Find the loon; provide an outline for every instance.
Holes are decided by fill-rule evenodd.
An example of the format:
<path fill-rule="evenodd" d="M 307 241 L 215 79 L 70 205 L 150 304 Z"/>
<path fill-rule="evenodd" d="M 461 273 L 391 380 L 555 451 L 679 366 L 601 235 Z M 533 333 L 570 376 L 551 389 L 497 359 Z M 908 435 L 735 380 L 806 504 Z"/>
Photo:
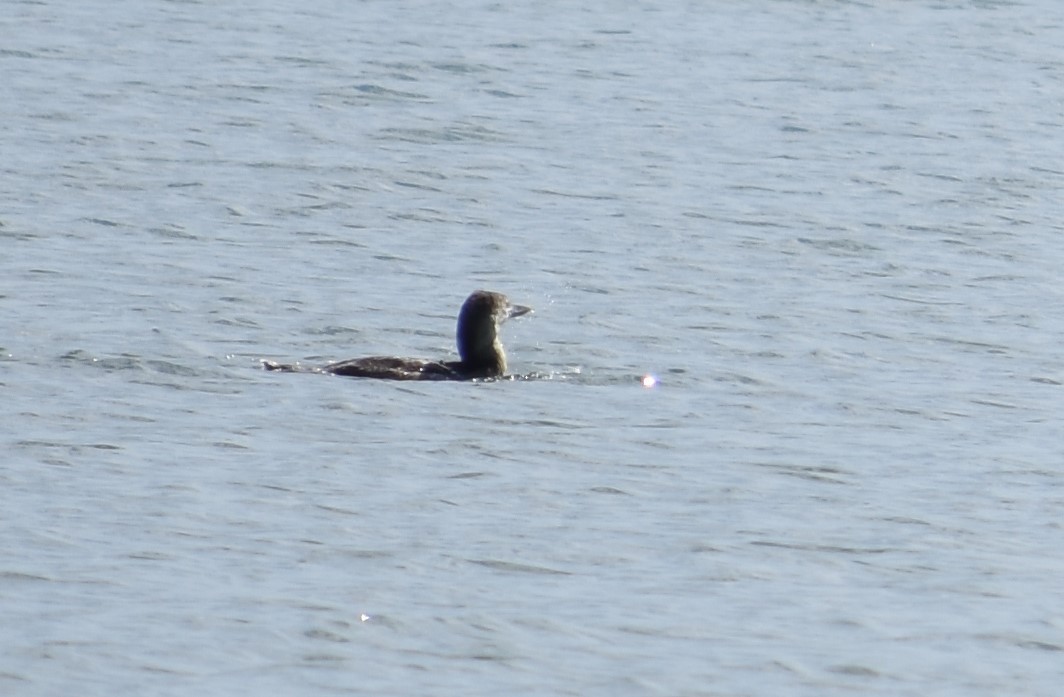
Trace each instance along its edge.
<path fill-rule="evenodd" d="M 400 380 L 449 380 L 456 381 L 502 377 L 507 369 L 506 356 L 498 335 L 499 325 L 508 319 L 532 313 L 529 307 L 511 304 L 508 298 L 501 293 L 478 290 L 467 297 L 460 310 L 457 322 L 456 339 L 460 361 L 435 361 L 424 359 L 380 356 L 352 359 L 332 363 L 316 368 L 303 368 L 296 364 L 283 364 L 263 360 L 264 369 L 288 372 L 308 371 L 353 377 Z"/>

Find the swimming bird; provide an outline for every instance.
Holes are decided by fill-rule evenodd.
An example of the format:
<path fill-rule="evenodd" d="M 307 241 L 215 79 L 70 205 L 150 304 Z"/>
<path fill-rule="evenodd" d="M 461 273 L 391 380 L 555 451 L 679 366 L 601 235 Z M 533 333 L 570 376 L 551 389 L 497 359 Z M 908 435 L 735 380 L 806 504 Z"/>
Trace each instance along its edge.
<path fill-rule="evenodd" d="M 303 368 L 295 364 L 283 364 L 263 360 L 265 369 L 288 372 L 311 371 L 353 377 L 399 380 L 469 380 L 481 378 L 496 378 L 504 375 L 507 369 L 506 355 L 498 335 L 499 325 L 509 319 L 531 313 L 532 308 L 511 304 L 508 298 L 501 293 L 478 290 L 467 297 L 460 310 L 457 322 L 456 339 L 460 361 L 435 361 L 426 359 L 380 356 L 360 358 L 331 363 L 317 368 Z"/>

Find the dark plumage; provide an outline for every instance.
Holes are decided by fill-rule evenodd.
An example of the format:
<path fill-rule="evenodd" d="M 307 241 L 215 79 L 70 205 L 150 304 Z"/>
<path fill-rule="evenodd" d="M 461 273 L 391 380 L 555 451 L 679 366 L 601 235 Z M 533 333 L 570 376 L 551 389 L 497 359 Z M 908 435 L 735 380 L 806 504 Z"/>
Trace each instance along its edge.
<path fill-rule="evenodd" d="M 506 356 L 498 335 L 498 326 L 508 319 L 532 312 L 531 308 L 510 303 L 507 297 L 500 293 L 478 290 L 471 294 L 462 305 L 457 322 L 456 338 L 460 361 L 435 361 L 424 359 L 377 356 L 340 361 L 317 368 L 304 369 L 299 366 L 263 361 L 265 369 L 293 372 L 304 370 L 354 377 L 400 380 L 469 380 L 479 378 L 493 378 L 503 376 L 507 369 Z"/>

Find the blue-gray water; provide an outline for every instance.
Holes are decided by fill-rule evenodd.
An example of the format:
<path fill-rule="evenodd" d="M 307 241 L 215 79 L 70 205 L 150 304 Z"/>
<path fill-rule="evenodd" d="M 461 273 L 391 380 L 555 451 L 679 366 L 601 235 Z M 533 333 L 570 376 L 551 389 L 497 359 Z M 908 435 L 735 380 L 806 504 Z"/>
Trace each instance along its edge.
<path fill-rule="evenodd" d="M 1064 373 L 1064 164 L 1064 6 L 1057 2 L 482 3 L 478 2 L 7 2 L 0 20 L 0 396 L 0 693 L 7 695 L 957 695 L 1056 695 L 1064 672 L 1064 455 L 1060 427 Z M 453 317 L 464 296 L 484 286 L 537 309 L 503 330 L 513 372 L 544 377 L 525 382 L 402 384 L 262 372 L 259 358 L 316 362 L 370 354 L 453 356 Z"/>

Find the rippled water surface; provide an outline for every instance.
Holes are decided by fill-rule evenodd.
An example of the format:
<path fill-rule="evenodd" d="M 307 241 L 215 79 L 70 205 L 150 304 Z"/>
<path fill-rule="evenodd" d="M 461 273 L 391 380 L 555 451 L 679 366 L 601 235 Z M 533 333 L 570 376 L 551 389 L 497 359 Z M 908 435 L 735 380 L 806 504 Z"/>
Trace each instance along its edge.
<path fill-rule="evenodd" d="M 371 695 L 1056 695 L 1064 668 L 1064 450 L 1060 436 L 1064 355 L 1063 246 L 1064 6 L 1051 2 L 478 3 L 474 2 L 11 2 L 0 20 L 0 395 L 0 693 L 14 695 L 360 694 Z M 378 353 L 452 358 L 456 308 L 474 288 L 500 290 L 537 311 L 503 327 L 512 372 L 538 379 L 481 383 L 392 383 L 261 371 L 260 358 L 313 363 Z"/>

